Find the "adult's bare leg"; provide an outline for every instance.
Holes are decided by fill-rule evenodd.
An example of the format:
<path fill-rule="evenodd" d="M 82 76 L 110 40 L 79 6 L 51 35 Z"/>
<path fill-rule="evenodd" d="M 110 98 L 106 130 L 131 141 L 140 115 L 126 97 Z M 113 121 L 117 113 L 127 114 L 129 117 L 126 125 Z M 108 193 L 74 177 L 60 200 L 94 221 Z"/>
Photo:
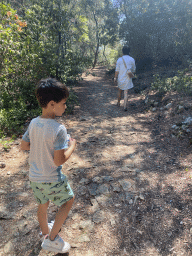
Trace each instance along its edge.
<path fill-rule="evenodd" d="M 124 90 L 124 110 L 127 111 L 127 107 L 128 97 L 128 90 Z"/>
<path fill-rule="evenodd" d="M 120 106 L 120 102 L 121 98 L 122 90 L 118 88 L 118 99 L 117 106 Z"/>

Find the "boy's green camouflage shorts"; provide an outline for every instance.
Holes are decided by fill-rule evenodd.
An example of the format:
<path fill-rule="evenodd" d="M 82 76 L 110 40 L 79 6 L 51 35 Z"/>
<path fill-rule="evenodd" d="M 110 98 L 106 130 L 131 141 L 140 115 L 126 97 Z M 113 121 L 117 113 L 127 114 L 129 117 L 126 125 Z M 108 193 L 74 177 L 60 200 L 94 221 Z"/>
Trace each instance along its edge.
<path fill-rule="evenodd" d="M 73 198 L 74 196 L 73 192 L 67 180 L 65 178 L 65 180 L 60 182 L 46 183 L 30 182 L 31 187 L 34 193 L 34 195 L 36 199 L 39 204 L 44 204 L 48 202 L 49 200 L 53 202 L 55 205 L 60 206 L 62 205 Z"/>

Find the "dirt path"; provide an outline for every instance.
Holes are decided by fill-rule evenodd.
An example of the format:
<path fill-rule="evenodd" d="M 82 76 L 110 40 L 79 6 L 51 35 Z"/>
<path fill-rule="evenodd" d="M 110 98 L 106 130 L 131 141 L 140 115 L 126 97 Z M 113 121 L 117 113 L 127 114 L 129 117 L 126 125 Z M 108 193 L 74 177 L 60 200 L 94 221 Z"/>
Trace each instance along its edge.
<path fill-rule="evenodd" d="M 170 128 L 176 121 L 181 120 L 181 115 L 171 115 L 170 110 L 163 111 L 159 108 L 169 101 L 169 97 L 159 101 L 159 105 L 156 110 L 151 111 L 144 102 L 144 97 L 133 93 L 130 94 L 128 112 L 123 112 L 123 106 L 116 107 L 116 99 L 117 89 L 110 78 L 105 76 L 105 68 L 97 67 L 88 75 L 83 75 L 83 80 L 79 86 L 74 88 L 79 98 L 79 105 L 72 116 L 67 116 L 63 120 L 71 136 L 77 139 L 78 143 L 76 151 L 63 168 L 71 183 L 76 196 L 76 201 L 60 234 L 72 245 L 71 253 L 63 255 L 78 256 L 103 256 L 128 255 L 132 256 L 149 255 L 191 255 L 192 242 L 191 191 L 191 147 L 187 147 L 187 140 L 179 140 L 171 135 Z M 57 254 L 42 251 L 38 237 L 39 229 L 36 214 L 36 205 L 29 187 L 28 176 L 28 166 L 27 162 L 28 154 L 19 151 L 19 138 L 8 153 L 1 150 L 1 159 L 7 166 L 1 170 L 0 196 L 2 200 L 0 206 L 0 255 L 41 256 L 47 255 L 52 256 Z M 49 213 L 49 220 L 54 219 L 56 208 L 52 204 Z M 177 96 L 174 96 L 173 107 L 178 101 Z M 186 112 L 186 117 L 190 112 Z"/>

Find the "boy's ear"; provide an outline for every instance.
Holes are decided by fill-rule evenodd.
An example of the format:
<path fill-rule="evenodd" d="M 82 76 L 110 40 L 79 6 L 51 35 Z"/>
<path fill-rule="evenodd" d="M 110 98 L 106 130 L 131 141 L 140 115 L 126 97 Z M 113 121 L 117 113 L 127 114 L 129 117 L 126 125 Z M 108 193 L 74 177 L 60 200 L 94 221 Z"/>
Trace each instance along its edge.
<path fill-rule="evenodd" d="M 48 104 L 53 107 L 54 107 L 55 103 L 52 99 Z"/>

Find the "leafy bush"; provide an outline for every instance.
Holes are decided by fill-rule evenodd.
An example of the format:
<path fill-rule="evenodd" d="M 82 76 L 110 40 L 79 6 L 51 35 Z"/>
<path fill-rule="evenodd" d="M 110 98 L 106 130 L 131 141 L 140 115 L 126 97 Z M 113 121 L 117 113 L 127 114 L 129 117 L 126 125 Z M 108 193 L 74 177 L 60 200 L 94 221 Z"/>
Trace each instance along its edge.
<path fill-rule="evenodd" d="M 8 4 L 0 3 L 0 28 L 1 32 L 0 43 L 0 101 L 0 137 L 15 134 L 21 133 L 25 122 L 40 114 L 40 109 L 34 93 L 36 83 L 42 78 L 52 75 L 55 77 L 59 77 L 61 81 L 66 82 L 70 80 L 76 81 L 76 79 L 85 67 L 90 64 L 90 58 L 74 52 L 66 49 L 65 54 L 57 51 L 58 47 L 57 37 L 53 33 L 53 27 L 50 28 L 47 24 L 42 25 L 38 17 L 36 17 L 37 12 L 42 16 L 43 9 L 35 5 L 34 8 L 27 10 L 25 14 L 25 20 L 18 16 L 16 11 Z M 71 91 L 67 104 L 68 106 L 67 113 L 71 113 L 77 100 L 73 92 Z M 55 43 L 50 39 L 56 39 Z"/>
<path fill-rule="evenodd" d="M 6 109 L 2 109 L 0 112 L 0 137 L 6 136 L 10 136 L 13 134 L 19 134 L 23 132 L 23 126 L 27 120 L 31 120 L 34 117 L 39 115 L 40 113 L 40 108 L 36 109 L 28 110 L 25 108 L 20 108 L 22 109 L 16 108 L 12 108 L 8 110 Z"/>
<path fill-rule="evenodd" d="M 35 89 L 35 85 L 31 84 L 27 81 L 20 81 L 18 84 L 18 90 L 9 94 L 9 93 L 5 91 L 1 93 L 0 112 L 0 139 L 4 136 L 10 136 L 14 134 L 19 134 L 23 133 L 23 129 L 26 122 L 30 121 L 33 118 L 41 114 L 41 109 L 39 106 L 34 93 Z M 77 97 L 75 94 L 71 88 L 69 97 L 67 101 L 67 108 L 66 113 L 69 114 L 73 113 L 74 105 L 78 104 Z"/>
<path fill-rule="evenodd" d="M 76 95 L 72 89 L 72 87 L 70 90 L 69 97 L 67 101 L 67 107 L 66 112 L 67 114 L 71 114 L 73 112 L 74 108 L 74 106 L 78 104 L 78 99 Z"/>
<path fill-rule="evenodd" d="M 122 55 L 122 45 L 118 43 L 118 45 L 116 42 L 115 46 L 110 46 L 110 45 L 105 47 L 105 51 L 103 46 L 101 49 L 99 55 L 98 62 L 104 64 L 105 66 L 106 64 L 108 69 L 113 68 L 116 63 L 117 59 Z"/>
<path fill-rule="evenodd" d="M 181 93 L 186 93 L 184 94 L 192 95 L 192 76 L 189 76 L 187 73 L 188 69 L 186 69 L 182 71 L 178 71 L 178 75 L 170 78 L 160 78 L 159 74 L 154 76 L 154 81 L 151 85 L 151 89 L 153 90 L 156 90 L 160 92 L 177 91 Z"/>
<path fill-rule="evenodd" d="M 4 135 L 8 135 L 9 136 L 13 134 L 18 134 L 22 132 L 22 128 L 26 121 L 36 116 L 40 113 L 40 109 L 37 101 L 35 95 L 35 84 L 28 80 L 24 81 L 23 79 L 19 79 L 14 85 L 14 86 L 7 84 L 3 87 L 1 87 L 0 92 L 0 99 L 1 97 L 0 106 L 0 138 Z"/>
<path fill-rule="evenodd" d="M 2 146 L 4 150 L 5 151 L 9 151 L 11 149 L 11 145 L 16 138 L 16 136 L 14 135 L 10 138 L 5 138 L 5 136 L 2 136 L 1 140 L 0 138 L 0 143 Z"/>

